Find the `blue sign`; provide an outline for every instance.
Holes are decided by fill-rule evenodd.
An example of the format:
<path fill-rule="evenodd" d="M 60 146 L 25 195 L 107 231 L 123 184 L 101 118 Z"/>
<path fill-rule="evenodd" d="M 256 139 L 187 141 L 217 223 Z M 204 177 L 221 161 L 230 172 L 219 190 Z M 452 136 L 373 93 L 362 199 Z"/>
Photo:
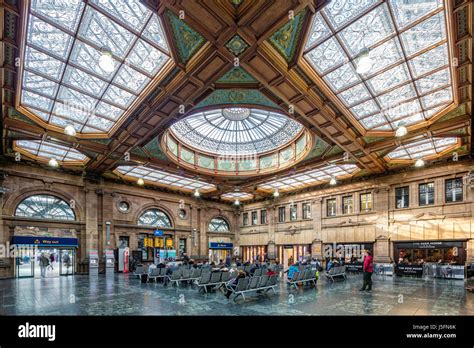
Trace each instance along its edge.
<path fill-rule="evenodd" d="M 11 244 L 20 245 L 27 245 L 50 246 L 63 246 L 78 247 L 78 239 L 76 238 L 49 237 L 22 236 L 13 236 Z"/>
<path fill-rule="evenodd" d="M 233 247 L 233 243 L 223 243 L 213 242 L 209 242 L 209 249 L 232 249 Z"/>
<path fill-rule="evenodd" d="M 154 236 L 156 236 L 160 237 L 164 235 L 164 231 L 162 230 L 155 230 L 154 232 Z"/>

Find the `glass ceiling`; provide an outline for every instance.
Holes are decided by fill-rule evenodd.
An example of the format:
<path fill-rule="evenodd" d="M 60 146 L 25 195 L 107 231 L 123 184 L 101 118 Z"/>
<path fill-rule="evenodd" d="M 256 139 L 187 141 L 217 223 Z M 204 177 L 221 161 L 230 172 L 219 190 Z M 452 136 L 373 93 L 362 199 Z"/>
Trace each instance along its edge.
<path fill-rule="evenodd" d="M 193 148 L 217 155 L 234 155 L 257 154 L 272 150 L 289 143 L 303 131 L 303 126 L 299 123 L 280 113 L 258 109 L 234 108 L 227 108 L 198 112 L 177 122 L 170 127 L 178 140 Z"/>
<path fill-rule="evenodd" d="M 21 104 L 46 122 L 63 128 L 70 123 L 79 133 L 108 133 L 169 59 L 168 47 L 159 18 L 137 0 L 124 0 L 55 1 L 31 0 L 25 45 Z M 102 48 L 106 48 L 112 52 L 114 64 L 113 71 L 107 72 L 98 65 Z"/>
<path fill-rule="evenodd" d="M 458 145 L 458 138 L 450 137 L 444 138 L 434 138 L 426 139 L 418 141 L 397 147 L 394 151 L 390 152 L 387 156 L 391 159 L 400 160 L 414 160 L 429 157 L 440 153 L 454 146 Z"/>
<path fill-rule="evenodd" d="M 233 200 L 237 199 L 242 201 L 245 200 L 253 199 L 254 196 L 252 194 L 244 192 L 229 192 L 221 195 L 221 199 L 229 200 Z"/>
<path fill-rule="evenodd" d="M 315 15 L 305 50 L 305 57 L 332 90 L 363 126 L 367 130 L 394 131 L 402 123 L 407 126 L 427 120 L 453 102 L 452 79 L 449 67 L 450 61 L 448 52 L 446 14 L 443 0 L 363 0 L 359 1 L 333 0 Z M 367 51 L 371 62 L 368 73 L 359 74 L 356 70 Z"/>
<path fill-rule="evenodd" d="M 83 162 L 88 158 L 80 152 L 73 148 L 60 145 L 50 142 L 42 140 L 34 141 L 21 140 L 15 142 L 15 147 L 23 150 L 35 156 L 41 157 L 47 160 L 54 158 L 59 162 L 67 163 L 68 162 Z"/>
<path fill-rule="evenodd" d="M 217 188 L 216 186 L 202 181 L 171 174 L 163 171 L 142 166 L 120 166 L 116 169 L 120 174 L 135 178 L 141 178 L 146 181 L 159 184 L 166 186 L 170 186 L 170 188 L 178 189 L 193 190 L 198 189 L 204 191 L 211 191 Z"/>
<path fill-rule="evenodd" d="M 275 180 L 259 185 L 258 188 L 266 190 L 273 190 L 277 189 L 283 191 L 296 189 L 329 181 L 333 177 L 337 179 L 339 177 L 353 174 L 358 168 L 355 164 L 345 164 L 341 165 L 335 164 L 329 164 L 327 166 L 301 173 L 289 176 L 288 177 Z"/>

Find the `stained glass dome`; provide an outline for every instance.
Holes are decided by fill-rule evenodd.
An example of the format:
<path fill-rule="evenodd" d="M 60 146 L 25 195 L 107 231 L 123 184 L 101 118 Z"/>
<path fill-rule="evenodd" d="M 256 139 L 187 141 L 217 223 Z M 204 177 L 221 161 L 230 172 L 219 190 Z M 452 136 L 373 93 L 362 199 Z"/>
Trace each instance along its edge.
<path fill-rule="evenodd" d="M 171 130 L 180 141 L 192 148 L 217 155 L 235 155 L 258 154 L 273 150 L 291 142 L 303 131 L 303 126 L 298 122 L 280 113 L 265 110 L 234 107 L 199 112 L 181 120 L 171 126 Z"/>

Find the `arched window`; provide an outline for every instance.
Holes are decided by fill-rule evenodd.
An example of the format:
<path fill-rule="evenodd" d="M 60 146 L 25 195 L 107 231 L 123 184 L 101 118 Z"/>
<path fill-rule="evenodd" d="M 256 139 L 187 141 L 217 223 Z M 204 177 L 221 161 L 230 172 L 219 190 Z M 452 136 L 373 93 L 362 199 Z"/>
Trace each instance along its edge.
<path fill-rule="evenodd" d="M 213 232 L 230 232 L 230 227 L 228 223 L 224 218 L 220 217 L 214 217 L 210 222 L 208 227 L 208 231 Z"/>
<path fill-rule="evenodd" d="M 171 228 L 172 226 L 171 221 L 167 214 L 161 210 L 157 209 L 149 209 L 142 214 L 138 219 L 138 225 L 151 226 L 156 227 Z"/>
<path fill-rule="evenodd" d="M 18 205 L 15 212 L 15 216 L 42 219 L 66 220 L 71 221 L 75 221 L 75 214 L 68 203 L 60 198 L 51 195 L 42 194 L 38 195 L 33 195 L 26 198 Z"/>

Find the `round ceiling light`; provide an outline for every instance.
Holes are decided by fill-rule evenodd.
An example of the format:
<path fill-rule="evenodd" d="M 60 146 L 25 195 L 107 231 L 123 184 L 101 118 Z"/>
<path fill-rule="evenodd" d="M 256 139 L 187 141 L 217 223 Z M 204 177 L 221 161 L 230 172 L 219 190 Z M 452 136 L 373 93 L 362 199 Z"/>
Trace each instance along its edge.
<path fill-rule="evenodd" d="M 356 70 L 358 74 L 364 74 L 368 73 L 371 69 L 374 63 L 372 58 L 371 58 L 368 50 L 364 50 L 359 56 L 359 61 L 357 62 L 357 66 Z"/>
<path fill-rule="evenodd" d="M 115 68 L 115 65 L 112 57 L 112 53 L 110 49 L 104 46 L 101 50 L 101 55 L 99 59 L 99 67 L 106 72 L 109 73 L 113 72 Z"/>
<path fill-rule="evenodd" d="M 48 163 L 49 165 L 50 166 L 54 168 L 58 167 L 59 165 L 58 161 L 54 158 L 51 158 Z"/>
<path fill-rule="evenodd" d="M 420 158 L 421 159 L 416 160 L 415 165 L 415 167 L 423 167 L 425 164 L 424 160 Z"/>
<path fill-rule="evenodd" d="M 64 129 L 64 133 L 67 135 L 72 136 L 76 136 L 77 133 L 73 125 L 67 125 Z"/>
<path fill-rule="evenodd" d="M 397 129 L 395 134 L 397 137 L 401 137 L 405 136 L 408 132 L 407 128 L 403 125 L 400 125 Z"/>

